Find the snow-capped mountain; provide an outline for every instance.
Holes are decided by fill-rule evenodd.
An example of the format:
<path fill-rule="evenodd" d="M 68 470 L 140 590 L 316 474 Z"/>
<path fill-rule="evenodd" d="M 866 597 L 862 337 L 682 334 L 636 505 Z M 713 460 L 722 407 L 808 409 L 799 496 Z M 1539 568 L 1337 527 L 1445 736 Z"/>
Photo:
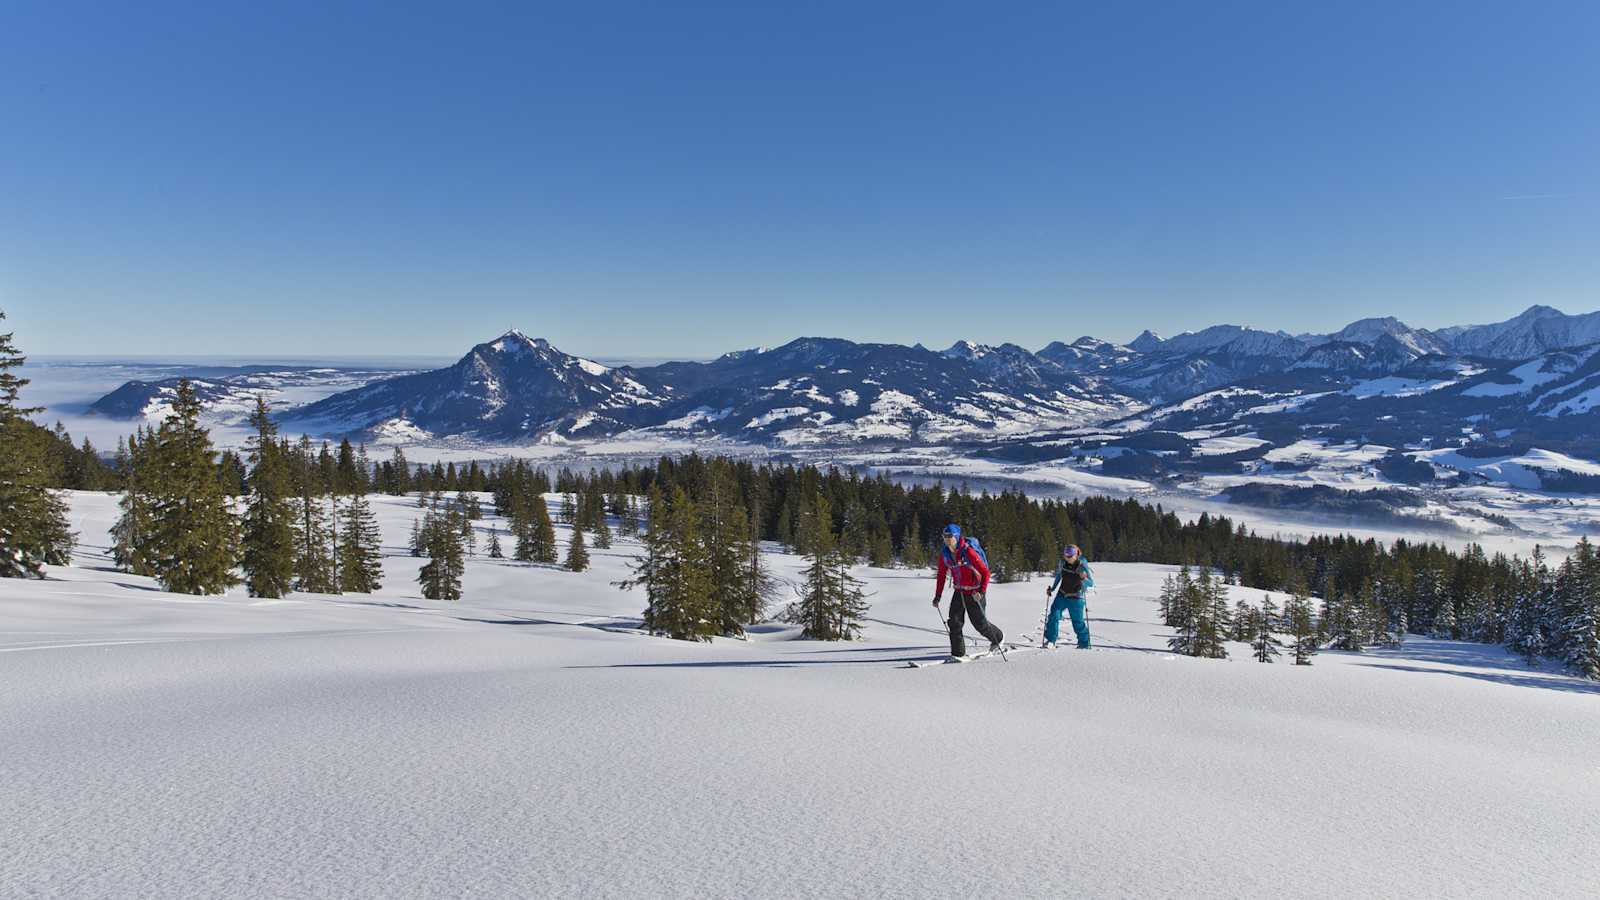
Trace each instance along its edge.
<path fill-rule="evenodd" d="M 675 363 L 638 371 L 640 379 L 669 391 L 677 398 L 646 426 L 656 430 L 703 431 L 793 445 L 833 442 L 936 440 L 1010 434 L 1100 421 L 1134 410 L 1139 404 L 1118 392 L 1099 389 L 1013 345 L 994 348 L 962 343 L 941 354 L 916 345 L 860 344 L 839 339 L 802 338 L 773 350 L 736 358 L 723 357 L 711 363 Z"/>
<path fill-rule="evenodd" d="M 1146 329 L 1136 338 L 1126 346 L 1140 353 L 1148 353 L 1157 351 L 1165 340 L 1151 330 Z"/>
<path fill-rule="evenodd" d="M 477 345 L 451 367 L 387 380 L 330 397 L 293 411 L 290 421 L 331 431 L 357 431 L 496 439 L 526 440 L 554 433 L 567 436 L 610 433 L 621 427 L 617 421 L 641 408 L 658 407 L 669 398 L 638 381 L 629 368 L 615 369 L 562 352 L 547 342 L 513 330 L 492 341 Z"/>
<path fill-rule="evenodd" d="M 1051 343 L 1039 351 L 1037 356 L 1056 365 L 1065 371 L 1091 373 L 1100 373 L 1128 363 L 1140 355 L 1138 350 L 1088 336 L 1083 336 L 1069 344 L 1058 341 Z"/>
<path fill-rule="evenodd" d="M 88 412 L 114 419 L 144 419 L 157 424 L 169 413 L 180 380 L 188 378 L 211 421 L 243 421 L 253 410 L 257 396 L 264 396 L 272 407 L 282 409 L 310 402 L 335 393 L 406 373 L 398 370 L 317 366 L 280 366 L 255 365 L 242 367 L 208 366 L 171 368 L 169 377 L 129 381 L 92 403 Z"/>
<path fill-rule="evenodd" d="M 1186 332 L 1163 341 L 1147 352 L 1153 355 L 1169 356 L 1181 354 L 1212 353 L 1230 346 L 1229 355 L 1268 357 L 1293 360 L 1306 350 L 1305 343 L 1283 332 L 1268 332 L 1241 326 L 1223 324 L 1209 327 L 1198 332 Z"/>
<path fill-rule="evenodd" d="M 1472 326 L 1459 326 L 1440 330 L 1436 334 L 1448 342 L 1456 353 L 1505 360 L 1527 360 L 1549 351 L 1582 346 L 1600 341 L 1600 312 L 1572 316 L 1547 306 L 1534 305 L 1512 319 L 1496 324 Z"/>
<path fill-rule="evenodd" d="M 993 346 L 982 345 L 967 341 L 960 341 L 942 352 L 945 357 L 966 361 L 991 378 L 1007 386 L 1038 388 L 1059 386 L 1071 380 L 1060 366 L 1015 344 L 1009 343 Z"/>
<path fill-rule="evenodd" d="M 1357 320 L 1323 339 L 1329 342 L 1344 342 L 1370 345 L 1385 337 L 1395 341 L 1416 356 L 1434 354 L 1447 355 L 1453 351 L 1448 342 L 1427 331 L 1412 328 L 1394 317 L 1382 317 Z"/>

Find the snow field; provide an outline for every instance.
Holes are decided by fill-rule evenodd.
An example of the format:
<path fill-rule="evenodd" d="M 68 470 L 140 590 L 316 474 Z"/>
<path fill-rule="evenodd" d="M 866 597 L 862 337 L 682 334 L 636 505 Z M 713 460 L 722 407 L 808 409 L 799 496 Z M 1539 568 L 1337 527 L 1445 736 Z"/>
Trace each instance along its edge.
<path fill-rule="evenodd" d="M 636 633 L 643 596 L 614 589 L 637 545 L 621 539 L 583 574 L 483 557 L 470 560 L 461 603 L 422 601 L 413 580 L 420 561 L 402 555 L 415 499 L 373 497 L 385 534 L 387 586 L 376 596 L 293 595 L 285 601 L 175 596 L 109 568 L 105 551 L 114 498 L 83 493 L 72 496 L 82 553 L 47 582 L 0 582 L 0 737 L 8 772 L 0 806 L 0 896 L 539 897 L 1399 896 L 1587 896 L 1598 876 L 1600 686 L 1524 666 L 1495 647 L 1415 638 L 1397 652 L 1319 655 L 1311 668 L 1254 664 L 1241 644 L 1226 663 L 1170 656 L 1152 599 L 1169 567 L 1098 562 L 1089 616 L 1098 646 L 916 671 L 902 665 L 947 651 L 927 571 L 859 569 L 874 600 L 864 641 L 835 645 L 797 640 L 792 626 L 762 625 L 751 640 L 689 645 Z M 1043 580 L 993 586 L 989 609 L 1010 636 L 1030 631 L 1045 604 Z M 795 579 L 802 560 L 773 551 L 774 573 Z M 1258 604 L 1262 592 L 1235 588 L 1232 597 Z"/>

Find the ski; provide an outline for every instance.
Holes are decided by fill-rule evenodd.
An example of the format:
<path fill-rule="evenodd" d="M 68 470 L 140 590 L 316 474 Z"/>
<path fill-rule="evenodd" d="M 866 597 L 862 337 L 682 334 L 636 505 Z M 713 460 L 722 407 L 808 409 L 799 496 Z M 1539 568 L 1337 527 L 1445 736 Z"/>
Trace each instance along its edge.
<path fill-rule="evenodd" d="M 906 668 L 919 668 L 950 664 L 959 664 L 979 661 L 987 658 L 998 657 L 1004 659 L 1006 655 L 1014 653 L 1022 653 L 1039 649 L 1035 646 L 1007 642 L 1000 650 L 986 650 L 960 657 L 949 657 L 931 660 L 911 660 L 906 663 Z"/>

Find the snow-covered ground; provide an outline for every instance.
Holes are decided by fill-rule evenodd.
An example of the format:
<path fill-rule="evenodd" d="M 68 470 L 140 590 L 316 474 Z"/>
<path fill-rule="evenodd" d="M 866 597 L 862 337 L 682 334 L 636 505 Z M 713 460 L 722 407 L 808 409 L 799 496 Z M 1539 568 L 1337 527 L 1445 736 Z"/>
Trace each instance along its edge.
<path fill-rule="evenodd" d="M 390 555 L 386 590 L 374 596 L 182 597 L 111 569 L 105 551 L 114 498 L 80 493 L 72 502 L 83 545 L 74 566 L 51 569 L 49 582 L 0 581 L 0 747 L 7 773 L 0 803 L 0 896 L 458 897 L 1485 896 L 1594 896 L 1600 841 L 1600 685 L 1525 667 L 1493 647 L 1414 638 L 1400 651 L 1319 655 L 1313 668 L 1254 664 L 1241 645 L 1227 662 L 1172 657 L 1152 603 L 1164 566 L 1099 564 L 1090 615 L 1098 646 L 913 671 L 903 664 L 946 652 L 927 571 L 859 569 L 874 594 L 865 640 L 842 645 L 799 641 L 790 626 L 760 626 L 753 640 L 684 645 L 636 631 L 642 597 L 614 589 L 637 545 L 622 540 L 584 574 L 478 557 L 469 562 L 463 602 L 426 602 L 415 591 L 416 560 L 398 554 L 416 509 L 410 499 L 376 498 Z M 1043 602 L 1042 581 L 994 586 L 993 617 L 1013 636 L 1033 629 Z M 793 580 L 801 561 L 774 551 L 773 570 Z"/>

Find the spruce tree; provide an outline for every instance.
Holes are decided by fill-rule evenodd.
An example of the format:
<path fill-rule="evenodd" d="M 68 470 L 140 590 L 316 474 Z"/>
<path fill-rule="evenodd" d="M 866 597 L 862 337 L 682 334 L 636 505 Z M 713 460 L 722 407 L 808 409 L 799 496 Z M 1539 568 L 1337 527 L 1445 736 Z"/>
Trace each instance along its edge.
<path fill-rule="evenodd" d="M 797 598 L 784 613 L 785 620 L 802 626 L 804 637 L 815 640 L 852 640 L 858 635 L 867 606 L 859 581 L 850 575 L 849 568 L 853 560 L 852 555 L 832 529 L 832 514 L 827 500 L 819 493 L 802 513 L 802 525 L 809 564 L 802 574 L 802 584 L 796 588 Z"/>
<path fill-rule="evenodd" d="M 901 559 L 906 568 L 921 569 L 928 564 L 929 552 L 921 537 L 920 524 L 918 517 L 913 515 L 906 530 L 901 551 Z"/>
<path fill-rule="evenodd" d="M 1287 603 L 1284 612 L 1284 617 L 1288 632 L 1293 640 L 1294 665 L 1311 665 L 1311 659 L 1316 653 L 1319 645 L 1317 630 L 1313 621 L 1312 610 L 1310 599 L 1301 593 L 1294 593 Z"/>
<path fill-rule="evenodd" d="M 297 590 L 319 593 L 333 593 L 337 588 L 333 568 L 332 536 L 323 502 L 320 472 L 316 458 L 311 452 L 309 438 L 303 435 L 296 455 L 296 481 L 295 520 L 296 532 L 295 578 Z"/>
<path fill-rule="evenodd" d="M 489 558 L 494 559 L 502 559 L 504 555 L 501 542 L 499 536 L 499 527 L 494 525 L 491 529 L 489 542 L 487 550 Z"/>
<path fill-rule="evenodd" d="M 1254 640 L 1257 630 L 1256 624 L 1253 619 L 1255 612 L 1254 608 L 1241 599 L 1236 602 L 1231 622 L 1229 640 L 1237 642 L 1248 642 Z"/>
<path fill-rule="evenodd" d="M 583 572 L 589 568 L 590 562 L 584 540 L 583 529 L 574 525 L 571 530 L 571 534 L 567 554 L 564 565 L 567 570 L 574 572 Z"/>
<path fill-rule="evenodd" d="M 704 497 L 698 508 L 701 515 L 699 526 L 707 569 L 715 603 L 719 610 L 719 633 L 725 636 L 741 636 L 749 615 L 749 601 L 746 585 L 749 527 L 744 507 L 730 466 L 718 459 L 709 465 Z"/>
<path fill-rule="evenodd" d="M 557 562 L 558 554 L 557 538 L 545 498 L 541 495 L 536 494 L 532 497 L 529 512 L 531 551 L 531 559 L 536 562 L 551 564 Z"/>
<path fill-rule="evenodd" d="M 51 488 L 43 449 L 32 434 L 32 423 L 26 418 L 39 409 L 18 407 L 19 392 L 29 381 L 12 372 L 26 362 L 13 343 L 13 333 L 0 334 L 0 577 L 44 577 L 43 565 L 68 565 L 76 539 L 69 527 L 66 504 Z M 6 317 L 0 310 L 0 321 Z"/>
<path fill-rule="evenodd" d="M 1167 624 L 1176 632 L 1168 641 L 1169 651 L 1181 655 L 1201 655 L 1199 651 L 1203 646 L 1200 641 L 1201 606 L 1197 588 L 1188 566 L 1184 564 L 1176 576 L 1170 576 L 1171 586 L 1169 591 L 1163 591 L 1167 609 Z"/>
<path fill-rule="evenodd" d="M 123 481 L 123 493 L 119 500 L 120 516 L 111 529 L 113 561 L 120 570 L 136 575 L 151 576 L 155 572 L 153 534 L 154 487 L 158 470 L 151 460 L 154 446 L 154 436 L 141 426 L 124 442 L 120 440 L 115 463 Z"/>
<path fill-rule="evenodd" d="M 217 466 L 208 431 L 199 424 L 200 404 L 191 383 L 186 379 L 179 381 L 171 413 L 156 432 L 150 460 L 160 474 L 156 482 L 150 512 L 151 531 L 148 537 L 153 573 L 167 591 L 192 594 L 218 594 L 239 580 L 232 573 L 240 558 L 239 526 L 217 477 Z"/>
<path fill-rule="evenodd" d="M 675 487 L 670 502 L 664 501 L 658 488 L 652 486 L 646 521 L 643 553 L 636 558 L 632 577 L 617 584 L 625 590 L 641 585 L 646 590 L 647 604 L 642 623 L 648 631 L 681 640 L 708 640 L 719 631 L 721 613 L 711 596 L 711 585 L 698 532 L 696 510 L 682 487 Z"/>
<path fill-rule="evenodd" d="M 1251 618 L 1255 629 L 1252 645 L 1255 660 L 1264 663 L 1272 663 L 1281 651 L 1281 643 L 1273 632 L 1277 611 L 1269 596 L 1264 598 L 1263 604 L 1259 611 L 1255 611 Z"/>
<path fill-rule="evenodd" d="M 343 526 L 339 537 L 338 556 L 338 589 L 342 592 L 369 594 L 381 589 L 383 573 L 381 561 L 381 533 L 375 516 L 364 494 L 354 493 L 343 513 Z"/>
<path fill-rule="evenodd" d="M 1458 637 L 1458 623 L 1455 612 L 1454 598 L 1445 594 L 1439 597 L 1430 632 L 1431 636 L 1437 638 L 1452 639 Z"/>
<path fill-rule="evenodd" d="M 605 515 L 602 511 L 590 517 L 591 529 L 594 535 L 594 546 L 600 550 L 610 549 L 613 544 L 613 536 L 612 531 L 607 522 Z"/>
<path fill-rule="evenodd" d="M 256 433 L 248 442 L 251 471 L 248 481 L 249 494 L 243 521 L 242 547 L 245 581 L 250 597 L 280 598 L 292 590 L 295 572 L 296 540 L 293 523 L 294 513 L 289 501 L 286 465 L 279 452 L 278 432 L 263 396 L 258 395 L 250 422 Z"/>
<path fill-rule="evenodd" d="M 1325 629 L 1327 642 L 1331 648 L 1348 652 L 1360 652 L 1364 650 L 1367 630 L 1365 623 L 1360 620 L 1360 603 L 1347 595 L 1342 595 L 1327 604 L 1329 622 Z"/>
<path fill-rule="evenodd" d="M 461 543 L 459 523 L 455 521 L 455 513 L 436 515 L 430 512 L 431 520 L 423 530 L 429 561 L 420 568 L 417 580 L 426 599 L 456 601 L 462 598 L 462 578 L 465 566 L 464 548 Z"/>

